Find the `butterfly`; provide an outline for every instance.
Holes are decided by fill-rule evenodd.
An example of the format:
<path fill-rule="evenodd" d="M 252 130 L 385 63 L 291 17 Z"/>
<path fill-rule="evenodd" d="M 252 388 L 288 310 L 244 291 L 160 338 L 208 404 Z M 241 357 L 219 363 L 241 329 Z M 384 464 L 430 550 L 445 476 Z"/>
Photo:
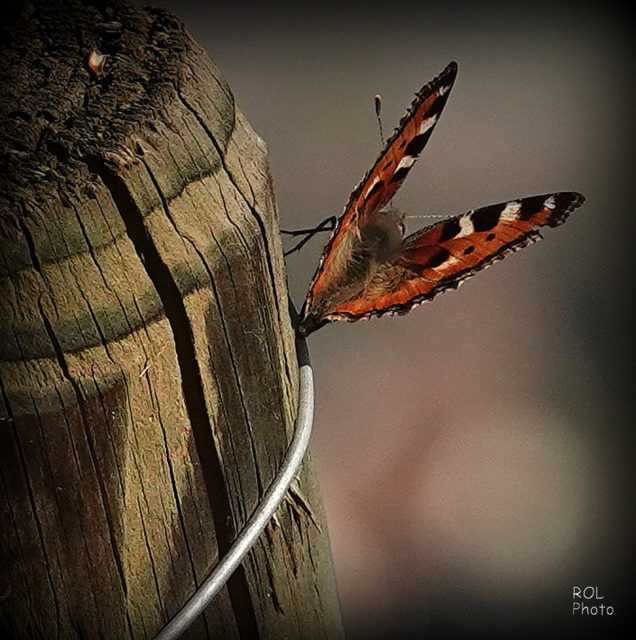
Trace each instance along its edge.
<path fill-rule="evenodd" d="M 572 191 L 532 196 L 475 209 L 461 215 L 443 220 L 404 237 L 403 215 L 387 205 L 401 185 L 430 138 L 445 105 L 457 74 L 457 63 L 451 62 L 437 77 L 422 88 L 374 164 L 354 190 L 326 245 L 301 312 L 297 330 L 304 337 L 332 321 L 353 321 L 388 314 L 403 315 L 415 306 L 430 300 L 443 291 L 456 288 L 465 280 L 494 262 L 540 238 L 539 227 L 561 225 L 573 210 L 584 202 L 585 197 Z"/>

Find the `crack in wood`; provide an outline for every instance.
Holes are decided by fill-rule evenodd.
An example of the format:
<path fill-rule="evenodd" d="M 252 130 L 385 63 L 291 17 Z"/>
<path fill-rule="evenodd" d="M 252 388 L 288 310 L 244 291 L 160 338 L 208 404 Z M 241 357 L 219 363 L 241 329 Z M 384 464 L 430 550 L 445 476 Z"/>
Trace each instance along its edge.
<path fill-rule="evenodd" d="M 144 162 L 145 167 L 162 205 L 164 213 L 169 220 L 175 232 L 184 244 L 188 243 L 199 259 L 208 277 L 211 290 L 215 299 L 224 336 L 227 347 L 226 351 L 231 365 L 234 380 L 241 409 L 244 423 L 250 432 L 250 444 L 252 452 L 253 465 L 258 485 L 258 496 L 262 495 L 264 490 L 259 468 L 256 463 L 257 457 L 254 440 L 250 430 L 251 424 L 240 378 L 240 370 L 235 360 L 227 324 L 222 311 L 224 305 L 220 299 L 213 274 L 204 255 L 193 240 L 181 232 L 178 225 L 170 213 L 167 200 L 164 195 L 160 185 L 149 166 Z M 238 291 L 233 278 L 232 270 L 219 244 L 217 245 L 226 262 L 228 275 L 233 285 L 232 291 Z M 234 451 L 233 441 L 229 442 Z M 246 520 L 246 514 L 242 513 L 243 517 Z M 244 495 L 242 487 L 240 495 Z M 236 469 L 240 466 L 235 462 Z"/>
<path fill-rule="evenodd" d="M 180 497 L 173 463 L 171 457 L 166 428 L 164 424 L 159 403 L 157 399 L 156 408 L 159 424 L 163 438 L 166 463 L 167 463 L 170 480 L 170 484 L 180 526 L 189 564 L 191 569 L 194 583 L 198 586 L 199 582 L 196 573 L 196 568 L 191 547 Z M 166 547 L 171 551 L 171 545 L 167 543 Z"/>
<path fill-rule="evenodd" d="M 241 189 L 225 161 L 225 154 L 208 125 L 194 108 L 185 98 L 181 92 L 177 90 L 178 97 L 186 108 L 192 113 L 203 129 L 218 153 L 223 170 L 236 190 L 241 196 L 245 202 L 249 211 L 259 228 L 260 236 L 264 244 L 264 249 L 263 254 L 266 260 L 270 282 L 276 282 L 273 266 L 271 262 L 271 256 L 268 244 L 268 235 L 263 221 L 254 204 L 250 202 Z M 276 305 L 278 309 L 278 301 L 276 298 Z"/>
<path fill-rule="evenodd" d="M 23 472 L 24 482 L 39 542 L 39 547 L 43 556 L 48 585 L 50 590 L 57 614 L 58 629 L 61 628 L 60 618 L 61 616 L 61 608 L 51 570 L 52 565 L 47 550 L 43 528 L 37 508 L 34 489 L 33 488 L 23 447 L 16 428 L 11 405 L 0 377 L 0 389 L 7 412 L 11 420 L 12 430 L 12 434 L 21 468 Z M 29 606 L 33 611 L 33 605 L 29 596 Z M 27 596 L 30 594 L 27 589 Z"/>
<path fill-rule="evenodd" d="M 180 374 L 184 400 L 212 514 L 219 555 L 225 555 L 231 546 L 232 536 L 225 524 L 226 518 L 231 516 L 230 502 L 220 461 L 212 433 L 212 427 L 207 410 L 203 385 L 195 350 L 192 328 L 181 293 L 168 267 L 163 261 L 153 240 L 144 224 L 144 219 L 127 186 L 120 176 L 98 156 L 85 158 L 89 169 L 99 176 L 110 193 L 126 227 L 129 237 L 153 284 L 161 301 L 173 335 Z M 243 567 L 239 567 L 228 582 L 228 588 L 237 623 L 242 638 L 258 637 L 258 628 L 253 609 L 249 587 Z"/>
<path fill-rule="evenodd" d="M 98 458 L 94 441 L 90 429 L 85 400 L 80 386 L 70 373 L 64 353 L 50 321 L 43 308 L 41 300 L 38 300 L 39 312 L 47 334 L 55 352 L 57 361 L 63 376 L 69 383 L 73 391 L 83 426 L 91 462 L 95 469 L 99 470 Z M 115 522 L 110 507 L 104 478 L 101 473 L 95 473 L 97 477 L 102 508 L 106 519 L 111 551 L 118 573 L 121 584 L 125 586 L 125 577 L 118 546 L 115 536 Z"/>

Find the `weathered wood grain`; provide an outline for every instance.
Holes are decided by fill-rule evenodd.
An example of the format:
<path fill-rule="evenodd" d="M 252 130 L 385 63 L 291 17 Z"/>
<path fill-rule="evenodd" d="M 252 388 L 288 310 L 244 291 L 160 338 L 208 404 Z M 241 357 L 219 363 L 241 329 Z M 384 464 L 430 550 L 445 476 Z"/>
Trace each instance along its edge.
<path fill-rule="evenodd" d="M 228 547 L 270 482 L 289 440 L 296 408 L 297 375 L 276 209 L 264 144 L 246 122 L 220 72 L 175 17 L 162 10 L 111 0 L 92 7 L 73 1 L 54 3 L 39 0 L 14 6 L 3 24 L 0 204 L 0 579 L 10 589 L 0 607 L 0 624 L 5 636 L 24 638 L 149 638 L 175 613 Z M 324 519 L 311 462 L 304 464 L 299 489 L 313 511 L 318 527 L 291 498 L 225 589 L 185 638 L 335 638 L 342 634 Z M 92 74 L 86 63 L 91 50 L 107 55 L 102 73 Z"/>

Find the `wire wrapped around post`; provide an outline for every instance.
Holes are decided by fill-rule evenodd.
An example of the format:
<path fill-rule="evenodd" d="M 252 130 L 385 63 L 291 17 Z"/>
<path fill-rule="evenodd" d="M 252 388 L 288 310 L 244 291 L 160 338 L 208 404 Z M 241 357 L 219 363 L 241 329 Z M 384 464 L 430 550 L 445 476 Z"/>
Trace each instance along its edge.
<path fill-rule="evenodd" d="M 299 367 L 299 395 L 298 412 L 292 439 L 279 471 L 254 512 L 247 522 L 227 553 L 218 563 L 192 596 L 155 638 L 155 640 L 176 640 L 186 631 L 223 587 L 254 544 L 282 502 L 291 483 L 297 474 L 308 447 L 313 422 L 314 398 L 313 372 L 311 367 L 308 349 L 305 338 L 297 335 L 296 340 L 296 348 Z M 297 316 L 290 301 L 290 314 L 295 325 Z"/>

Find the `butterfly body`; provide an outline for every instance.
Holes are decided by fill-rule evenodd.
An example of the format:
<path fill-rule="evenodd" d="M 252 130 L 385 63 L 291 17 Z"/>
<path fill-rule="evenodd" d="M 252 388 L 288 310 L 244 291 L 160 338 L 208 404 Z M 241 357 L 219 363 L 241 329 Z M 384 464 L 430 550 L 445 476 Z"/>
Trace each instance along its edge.
<path fill-rule="evenodd" d="M 390 210 L 373 213 L 364 225 L 352 227 L 348 233 L 343 237 L 334 251 L 330 264 L 329 277 L 320 292 L 314 299 L 311 309 L 305 314 L 302 325 L 307 334 L 323 325 L 324 319 L 335 309 L 362 294 L 377 277 L 386 269 L 386 265 L 398 256 L 403 247 L 404 227 L 402 221 L 403 215 L 396 211 Z"/>
<path fill-rule="evenodd" d="M 473 274 L 540 237 L 538 229 L 544 226 L 559 226 L 584 199 L 582 195 L 572 192 L 539 195 L 480 208 L 434 224 L 403 238 L 404 230 L 401 214 L 392 209 L 384 210 L 422 151 L 438 120 L 456 76 L 457 66 L 452 62 L 438 77 L 423 87 L 375 163 L 354 191 L 326 246 L 302 310 L 298 330 L 301 335 L 307 335 L 329 322 L 338 320 L 351 321 L 387 314 L 403 314 L 441 292 L 456 287 Z"/>

